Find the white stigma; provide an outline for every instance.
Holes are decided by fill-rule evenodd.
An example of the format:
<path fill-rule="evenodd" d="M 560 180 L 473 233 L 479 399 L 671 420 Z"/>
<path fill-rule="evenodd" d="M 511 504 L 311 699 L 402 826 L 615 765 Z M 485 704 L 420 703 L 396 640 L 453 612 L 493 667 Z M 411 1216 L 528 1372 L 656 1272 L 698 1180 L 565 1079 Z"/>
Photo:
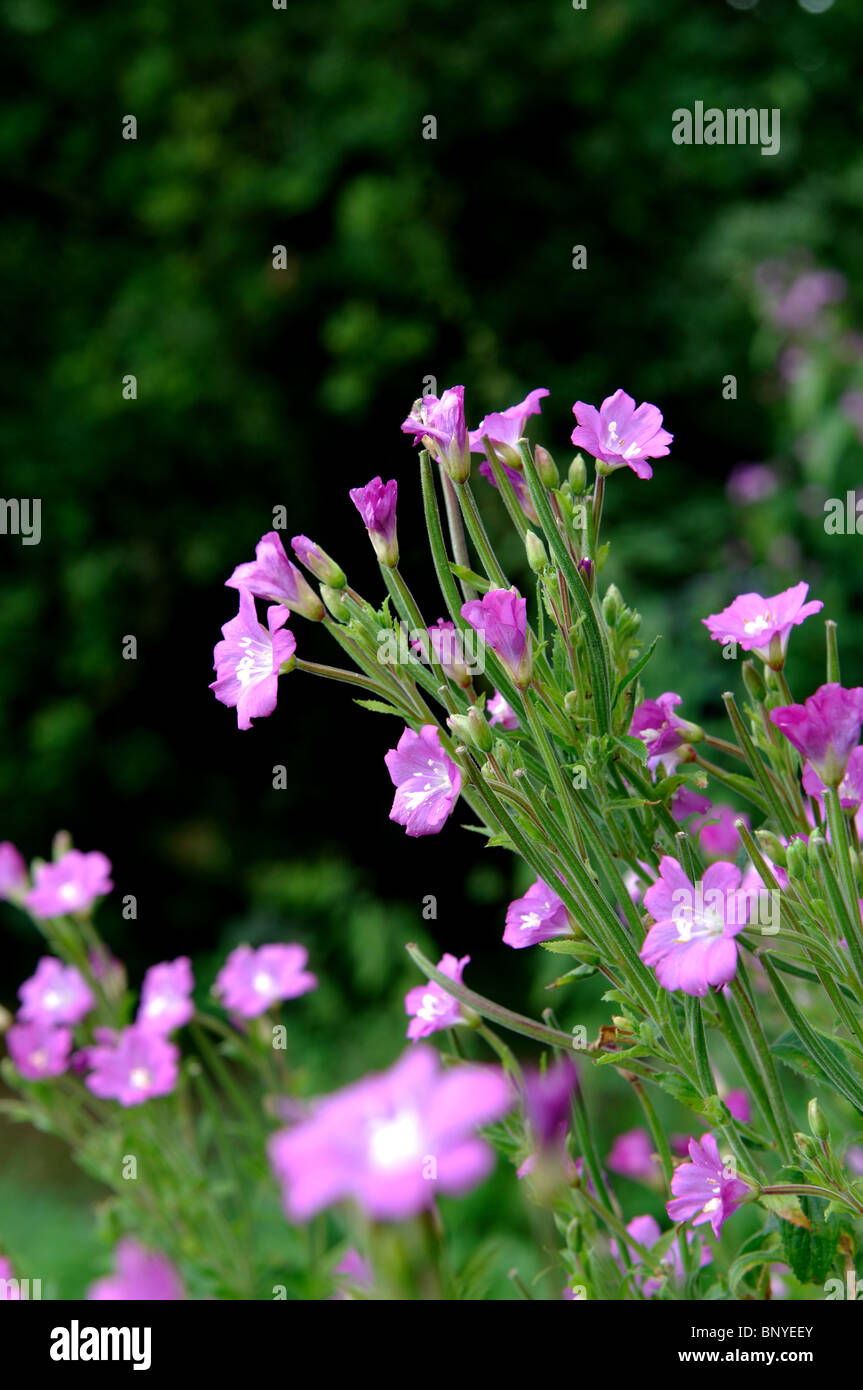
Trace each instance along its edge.
<path fill-rule="evenodd" d="M 371 1161 L 377 1167 L 386 1169 L 398 1167 L 417 1154 L 420 1142 L 420 1134 L 416 1115 L 411 1111 L 403 1111 L 392 1119 L 373 1122 L 369 1148 Z"/>

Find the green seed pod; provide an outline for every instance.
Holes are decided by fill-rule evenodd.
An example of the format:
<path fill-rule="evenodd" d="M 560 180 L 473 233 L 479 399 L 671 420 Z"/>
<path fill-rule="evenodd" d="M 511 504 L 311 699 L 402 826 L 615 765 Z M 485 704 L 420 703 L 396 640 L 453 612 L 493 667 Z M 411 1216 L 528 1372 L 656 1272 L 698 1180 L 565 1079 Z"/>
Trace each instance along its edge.
<path fill-rule="evenodd" d="M 765 700 L 767 692 L 763 677 L 750 659 L 742 664 L 742 676 L 745 687 L 748 693 L 756 702 L 761 703 Z"/>
<path fill-rule="evenodd" d="M 568 479 L 574 496 L 584 494 L 587 478 L 587 474 L 585 462 L 581 453 L 577 453 L 571 462 L 568 473 Z"/>
<path fill-rule="evenodd" d="M 525 546 L 528 563 L 532 571 L 537 574 L 541 574 L 548 564 L 548 558 L 542 539 L 529 529 L 525 536 Z"/>
<path fill-rule="evenodd" d="M 552 455 L 542 445 L 536 445 L 534 452 L 534 462 L 541 480 L 547 488 L 554 488 L 558 486 L 559 480 L 559 473 Z"/>
<path fill-rule="evenodd" d="M 829 1138 L 829 1128 L 819 1105 L 817 1098 L 812 1098 L 809 1103 L 807 1112 L 810 1131 L 815 1139 L 823 1141 Z"/>

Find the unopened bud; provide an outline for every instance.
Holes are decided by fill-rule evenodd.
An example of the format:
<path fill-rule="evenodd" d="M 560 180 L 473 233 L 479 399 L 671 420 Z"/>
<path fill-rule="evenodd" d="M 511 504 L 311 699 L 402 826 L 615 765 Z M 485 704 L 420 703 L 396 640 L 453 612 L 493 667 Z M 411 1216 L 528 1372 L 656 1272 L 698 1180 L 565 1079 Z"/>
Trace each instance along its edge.
<path fill-rule="evenodd" d="M 801 839 L 795 838 L 787 846 L 785 854 L 785 864 L 790 878 L 798 880 L 805 879 L 808 868 L 808 862 L 807 847 Z"/>
<path fill-rule="evenodd" d="M 622 596 L 616 585 L 611 584 L 605 594 L 602 604 L 603 615 L 609 628 L 614 628 L 621 611 L 623 604 Z"/>
<path fill-rule="evenodd" d="M 579 709 L 579 697 L 576 691 L 570 690 L 565 693 L 564 698 L 564 706 L 567 714 L 571 717 L 577 716 Z"/>
<path fill-rule="evenodd" d="M 552 456 L 547 449 L 540 445 L 535 445 L 534 460 L 537 471 L 542 482 L 548 488 L 556 488 L 559 482 L 559 472 Z"/>
<path fill-rule="evenodd" d="M 807 1158 L 811 1158 L 815 1156 L 817 1151 L 813 1139 L 808 1135 L 798 1132 L 793 1135 L 796 1147 L 803 1156 Z"/>
<path fill-rule="evenodd" d="M 469 746 L 487 753 L 491 751 L 494 741 L 492 732 L 485 718 L 476 707 L 471 707 L 465 715 L 456 714 L 449 717 L 447 721 L 456 736 Z"/>
<path fill-rule="evenodd" d="M 754 832 L 755 838 L 767 857 L 774 863 L 784 867 L 786 863 L 786 847 L 775 833 L 768 830 L 759 829 Z"/>
<path fill-rule="evenodd" d="M 346 576 L 338 564 L 324 551 L 307 537 L 300 535 L 294 537 L 291 542 L 293 551 L 302 564 L 323 583 L 334 589 L 344 588 L 346 584 Z"/>
<path fill-rule="evenodd" d="M 763 677 L 751 660 L 746 660 L 742 666 L 742 676 L 745 688 L 749 694 L 756 702 L 760 703 L 764 701 L 767 693 Z"/>
<path fill-rule="evenodd" d="M 810 1131 L 815 1139 L 823 1141 L 829 1139 L 829 1128 L 819 1105 L 817 1098 L 812 1098 L 808 1105 L 807 1114 Z"/>
<path fill-rule="evenodd" d="M 587 478 L 587 474 L 585 462 L 581 453 L 577 453 L 571 463 L 568 472 L 568 480 L 574 496 L 584 494 Z"/>
<path fill-rule="evenodd" d="M 528 563 L 532 571 L 537 574 L 541 574 L 548 564 L 548 558 L 542 539 L 529 529 L 525 536 L 525 546 Z"/>
<path fill-rule="evenodd" d="M 321 596 L 331 616 L 340 622 L 345 623 L 350 620 L 350 611 L 338 591 L 323 583 L 320 590 Z"/>

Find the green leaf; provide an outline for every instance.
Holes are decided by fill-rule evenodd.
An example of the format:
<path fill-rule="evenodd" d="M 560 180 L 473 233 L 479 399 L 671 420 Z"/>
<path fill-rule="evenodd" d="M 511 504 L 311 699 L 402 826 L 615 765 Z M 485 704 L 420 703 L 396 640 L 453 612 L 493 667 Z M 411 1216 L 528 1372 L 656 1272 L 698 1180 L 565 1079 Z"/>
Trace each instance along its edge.
<path fill-rule="evenodd" d="M 487 592 L 491 586 L 490 581 L 469 568 L 453 562 L 449 562 L 449 567 L 452 573 L 458 578 L 468 583 L 481 592 Z"/>
<path fill-rule="evenodd" d="M 624 747 L 637 758 L 641 763 L 646 763 L 648 756 L 648 749 L 645 741 L 630 735 L 618 735 L 615 739 L 616 743 Z"/>
<path fill-rule="evenodd" d="M 775 1248 L 765 1247 L 739 1255 L 732 1263 L 728 1272 L 729 1292 L 732 1298 L 737 1299 L 741 1297 L 739 1290 L 742 1283 L 746 1276 L 754 1270 L 774 1262 L 778 1262 L 780 1258 L 779 1252 Z"/>
<path fill-rule="evenodd" d="M 376 712 L 393 715 L 404 721 L 404 714 L 394 707 L 384 702 L 373 699 L 356 699 L 352 702 L 361 707 Z"/>
<path fill-rule="evenodd" d="M 540 945 L 548 952 L 581 956 L 594 954 L 598 961 L 598 953 L 588 944 L 579 939 L 562 937 L 541 942 Z"/>
<path fill-rule="evenodd" d="M 616 686 L 612 701 L 612 710 L 616 706 L 618 699 L 626 687 L 639 676 L 650 660 L 660 638 L 656 637 L 648 649 L 621 679 Z"/>

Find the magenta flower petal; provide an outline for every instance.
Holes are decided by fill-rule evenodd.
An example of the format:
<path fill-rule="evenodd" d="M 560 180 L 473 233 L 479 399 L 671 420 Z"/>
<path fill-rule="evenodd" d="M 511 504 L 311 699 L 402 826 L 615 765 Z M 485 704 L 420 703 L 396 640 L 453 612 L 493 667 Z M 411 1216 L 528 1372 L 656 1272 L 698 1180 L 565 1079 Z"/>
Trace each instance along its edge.
<path fill-rule="evenodd" d="M 266 629 L 259 623 L 253 597 L 249 590 L 241 588 L 239 614 L 222 627 L 223 638 L 214 649 L 216 679 L 209 687 L 220 702 L 237 710 L 238 727 L 243 730 L 251 729 L 252 719 L 269 715 L 276 707 L 278 678 L 282 666 L 293 662 L 296 644 L 293 634 L 283 627 L 289 616 L 289 610 L 281 605 L 268 608 Z"/>
<path fill-rule="evenodd" d="M 561 898 L 539 878 L 527 891 L 523 897 L 511 902 L 507 910 L 503 942 L 516 949 L 521 949 L 571 932 L 571 924 L 567 910 Z"/>
<path fill-rule="evenodd" d="M 184 956 L 170 962 L 164 962 L 149 968 L 144 979 L 135 1024 L 142 1029 L 162 1035 L 166 1035 L 189 1022 L 194 1013 L 194 1005 L 191 996 L 194 985 L 190 959 Z"/>
<path fill-rule="evenodd" d="M 231 952 L 217 977 L 213 990 L 228 1012 L 246 1018 L 257 1017 L 279 1001 L 295 998 L 317 987 L 317 978 L 305 970 L 308 959 L 307 949 L 299 944 L 270 944 L 254 949 L 247 945 L 238 946 Z"/>
<path fill-rule="evenodd" d="M 406 727 L 397 746 L 385 755 L 385 762 L 396 792 L 389 818 L 405 826 L 408 835 L 414 837 L 438 833 L 452 813 L 460 792 L 462 775 L 441 745 L 439 731 L 435 725 L 425 725 L 418 733 Z"/>
<path fill-rule="evenodd" d="M 450 995 L 436 982 L 429 980 L 409 991 L 405 998 L 405 1009 L 411 1020 L 406 1035 L 413 1041 L 429 1036 L 434 1032 L 454 1026 L 460 1022 L 462 1017 L 459 1002 Z M 443 974 L 460 983 L 465 965 L 470 962 L 470 955 L 459 959 L 450 954 L 444 954 L 437 967 Z"/>
<path fill-rule="evenodd" d="M 391 480 L 384 484 L 378 475 L 364 487 L 350 490 L 349 494 L 362 519 L 379 560 L 384 565 L 391 568 L 397 565 L 399 557 L 396 511 L 398 488 L 396 480 Z"/>
<path fill-rule="evenodd" d="M 493 445 L 506 447 L 516 452 L 518 441 L 524 437 L 527 419 L 531 416 L 541 412 L 540 401 L 550 393 L 546 388 L 537 388 L 528 393 L 523 401 L 500 412 L 489 414 L 482 420 L 476 430 L 469 432 L 470 451 L 484 453 L 482 440 L 485 435 Z"/>
<path fill-rule="evenodd" d="M 863 687 L 847 689 L 836 683 L 822 685 L 803 705 L 795 704 L 770 710 L 770 719 L 809 763 L 823 783 L 831 787 L 840 787 L 853 751 L 860 741 L 861 725 L 863 721 Z"/>
<path fill-rule="evenodd" d="M 299 569 L 289 560 L 278 532 L 272 531 L 263 536 L 256 546 L 256 560 L 238 565 L 225 585 L 274 602 L 288 605 L 290 609 L 312 620 L 320 621 L 326 612 L 320 599 L 311 588 Z"/>
<path fill-rule="evenodd" d="M 723 643 L 735 642 L 745 651 L 750 651 L 770 665 L 779 668 L 783 665 L 791 630 L 824 606 L 820 600 L 805 602 L 809 586 L 803 582 L 775 596 L 765 598 L 755 592 L 741 595 L 728 607 L 720 613 L 702 620 L 713 640 Z"/>
<path fill-rule="evenodd" d="M 29 876 L 26 863 L 17 848 L 10 842 L 0 842 L 0 900 L 13 900 L 18 897 L 28 888 Z"/>
<path fill-rule="evenodd" d="M 644 905 L 655 920 L 645 939 L 640 954 L 644 963 L 655 969 L 660 985 L 671 991 L 679 989 L 692 996 L 703 998 L 711 987 L 727 984 L 735 973 L 737 960 L 735 937 L 746 925 L 750 904 L 749 894 L 739 891 L 742 877 L 739 867 L 727 862 L 714 863 L 708 868 L 700 884 L 692 884 L 678 863 L 669 855 L 660 861 L 660 879 L 645 892 Z"/>
<path fill-rule="evenodd" d="M 9 1055 L 20 1074 L 28 1080 L 39 1081 L 65 1073 L 69 1065 L 73 1036 L 71 1028 L 57 1026 L 41 1021 L 14 1023 L 6 1032 L 5 1039 Z"/>
<path fill-rule="evenodd" d="M 662 428 L 662 415 L 656 406 L 643 402 L 636 410 L 634 399 L 619 388 L 614 394 L 604 400 L 599 410 L 578 400 L 572 408 L 578 423 L 571 436 L 573 445 L 584 449 L 610 471 L 627 465 L 642 479 L 652 478 L 652 468 L 647 459 L 667 456 L 673 436 Z"/>
<path fill-rule="evenodd" d="M 160 1035 L 137 1026 L 131 1026 L 122 1030 L 116 1037 L 86 1049 L 86 1062 L 91 1071 L 84 1082 L 89 1089 L 100 1098 L 116 1100 L 126 1108 L 174 1091 L 178 1077 L 179 1049 Z"/>
<path fill-rule="evenodd" d="M 481 599 L 471 600 L 462 605 L 461 614 L 476 631 L 483 634 L 485 641 L 507 668 L 516 686 L 522 689 L 529 683 L 531 675 L 531 656 L 529 635 L 527 631 L 526 600 L 518 596 L 514 588 L 509 590 L 490 590 Z"/>
<path fill-rule="evenodd" d="M 26 897 L 26 904 L 36 917 L 45 918 L 89 911 L 96 899 L 109 893 L 113 886 L 110 878 L 111 864 L 105 855 L 97 851 L 85 853 L 72 848 L 55 863 L 43 863 L 35 870 L 34 885 Z"/>
<path fill-rule="evenodd" d="M 22 1003 L 17 1017 L 23 1021 L 46 1024 L 78 1024 L 94 1006 L 95 1000 L 92 991 L 78 970 L 53 957 L 44 957 L 39 960 L 35 974 L 21 985 L 18 994 Z"/>
<path fill-rule="evenodd" d="M 183 1285 L 177 1272 L 166 1256 L 145 1250 L 136 1240 L 127 1238 L 119 1243 L 115 1252 L 115 1273 L 93 1282 L 86 1295 L 88 1301 L 176 1301 L 184 1298 Z"/>
<path fill-rule="evenodd" d="M 666 1207 L 669 1217 L 675 1221 L 693 1220 L 694 1226 L 710 1222 L 717 1240 L 724 1222 L 737 1209 L 749 1191 L 747 1185 L 740 1180 L 729 1177 L 722 1162 L 714 1136 L 706 1133 L 698 1143 L 694 1138 L 689 1143 L 690 1162 L 679 1165 L 672 1176 L 671 1187 L 674 1199 L 668 1202 Z"/>

